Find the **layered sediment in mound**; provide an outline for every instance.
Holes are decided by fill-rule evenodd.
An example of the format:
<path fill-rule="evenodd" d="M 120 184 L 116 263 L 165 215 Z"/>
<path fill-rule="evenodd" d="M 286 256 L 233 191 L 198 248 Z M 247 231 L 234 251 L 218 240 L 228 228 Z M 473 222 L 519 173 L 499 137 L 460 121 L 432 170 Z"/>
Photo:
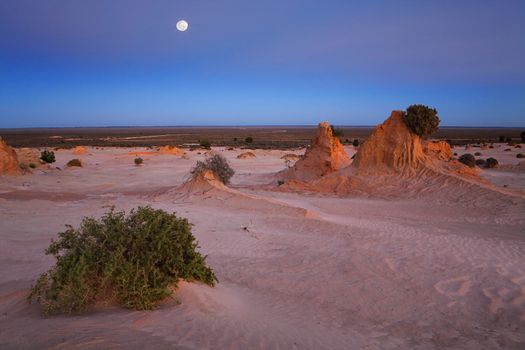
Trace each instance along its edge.
<path fill-rule="evenodd" d="M 245 152 L 240 154 L 236 157 L 239 159 L 247 159 L 254 158 L 257 156 L 252 152 Z"/>
<path fill-rule="evenodd" d="M 181 149 L 175 146 L 169 145 L 161 147 L 160 146 L 159 153 L 164 154 L 171 155 L 182 156 L 185 154 L 184 150 Z"/>
<path fill-rule="evenodd" d="M 20 170 L 18 158 L 16 152 L 3 141 L 0 136 L 0 175 L 17 175 L 21 174 L 21 170 Z"/>
<path fill-rule="evenodd" d="M 281 177 L 286 179 L 309 180 L 314 180 L 334 172 L 347 166 L 351 163 L 350 159 L 344 148 L 338 138 L 334 136 L 331 128 L 329 122 L 323 122 L 318 125 L 317 133 L 310 146 L 306 151 L 303 157 L 297 161 L 293 167 L 281 173 Z"/>
<path fill-rule="evenodd" d="M 76 146 L 73 150 L 72 154 L 73 153 L 75 155 L 83 155 L 87 153 L 87 151 L 86 147 L 82 146 Z"/>
<path fill-rule="evenodd" d="M 43 168 L 47 169 L 51 167 L 40 159 L 40 154 L 37 150 L 30 148 L 21 148 L 16 150 L 17 155 L 18 161 L 21 167 L 37 168 L 41 169 Z"/>
<path fill-rule="evenodd" d="M 316 192 L 335 193 L 341 195 L 354 194 L 367 196 L 388 197 L 412 197 L 424 194 L 441 193 L 441 197 L 456 198 L 463 196 L 464 199 L 473 197 L 480 198 L 493 196 L 495 191 L 503 195 L 503 190 L 496 188 L 487 181 L 480 178 L 476 169 L 470 168 L 451 158 L 452 151 L 446 142 L 422 141 L 420 137 L 411 132 L 404 122 L 404 113 L 400 111 L 394 111 L 388 119 L 374 130 L 355 156 L 354 161 L 350 166 L 319 179 L 311 181 L 292 179 L 284 183 L 283 189 L 303 190 Z"/>

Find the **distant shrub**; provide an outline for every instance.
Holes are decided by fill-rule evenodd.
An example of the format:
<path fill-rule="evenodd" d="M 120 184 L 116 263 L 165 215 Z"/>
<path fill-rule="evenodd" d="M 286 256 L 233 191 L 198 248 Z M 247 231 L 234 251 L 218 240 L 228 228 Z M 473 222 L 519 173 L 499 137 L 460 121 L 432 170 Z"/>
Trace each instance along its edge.
<path fill-rule="evenodd" d="M 525 143 L 525 131 L 522 131 L 520 134 L 521 142 L 524 143 Z"/>
<path fill-rule="evenodd" d="M 518 144 L 513 147 L 517 148 L 522 148 L 521 145 Z"/>
<path fill-rule="evenodd" d="M 211 149 L 211 143 L 207 140 L 201 140 L 203 141 L 199 141 L 201 142 L 199 143 L 202 148 L 207 149 Z"/>
<path fill-rule="evenodd" d="M 80 159 L 75 159 L 77 158 L 70 160 L 67 164 L 68 167 L 82 167 L 82 163 Z"/>
<path fill-rule="evenodd" d="M 45 151 L 41 152 L 41 156 L 40 158 L 43 162 L 48 163 L 48 164 L 53 163 L 56 161 L 54 152 L 53 151 L 43 150 Z"/>
<path fill-rule="evenodd" d="M 231 167 L 226 159 L 222 155 L 216 154 L 212 156 L 205 159 L 205 161 L 198 161 L 191 171 L 194 176 L 199 174 L 204 171 L 209 170 L 213 172 L 224 184 L 229 184 L 231 178 L 235 172 Z"/>
<path fill-rule="evenodd" d="M 235 136 L 233 139 L 234 142 L 237 142 L 238 140 L 237 136 L 236 138 Z"/>
<path fill-rule="evenodd" d="M 253 138 L 251 137 L 246 137 L 245 140 L 245 142 L 249 144 L 253 143 Z"/>
<path fill-rule="evenodd" d="M 482 155 L 481 152 L 475 152 L 474 155 L 477 156 L 481 156 Z"/>
<path fill-rule="evenodd" d="M 516 158 L 525 158 L 525 155 L 521 153 L 518 153 L 516 156 Z"/>
<path fill-rule="evenodd" d="M 344 131 L 342 129 L 334 127 L 333 125 L 330 125 L 331 130 L 334 137 L 339 137 L 339 138 L 344 136 Z"/>
<path fill-rule="evenodd" d="M 513 150 L 509 148 L 508 149 L 507 147 L 504 151 L 509 152 Z"/>
<path fill-rule="evenodd" d="M 360 144 L 358 139 L 354 139 L 352 143 L 352 144 L 354 147 L 358 147 L 359 145 Z"/>
<path fill-rule="evenodd" d="M 423 105 L 412 105 L 407 108 L 405 116 L 405 121 L 410 130 L 421 137 L 425 138 L 437 131 L 439 126 L 440 120 L 437 114 L 437 110 Z"/>
<path fill-rule="evenodd" d="M 476 159 L 475 161 L 475 165 L 479 167 L 485 167 L 486 165 L 486 161 L 483 159 Z"/>
<path fill-rule="evenodd" d="M 498 162 L 495 158 L 489 157 L 491 158 L 487 158 L 486 163 L 486 167 L 489 168 L 493 168 L 497 167 L 499 163 Z"/>
<path fill-rule="evenodd" d="M 475 162 L 476 161 L 474 156 L 471 154 L 467 153 L 462 155 L 461 155 L 458 160 L 462 163 L 470 167 L 474 167 L 476 165 Z"/>
<path fill-rule="evenodd" d="M 36 164 L 32 163 L 30 163 L 29 166 L 31 169 L 34 169 L 38 166 Z"/>
<path fill-rule="evenodd" d="M 28 164 L 24 163 L 20 163 L 19 166 L 20 169 L 25 171 L 26 170 L 30 169 L 29 168 Z"/>
<path fill-rule="evenodd" d="M 35 300 L 42 305 L 44 314 L 59 312 L 67 313 L 85 311 L 97 301 L 104 299 L 115 300 L 123 307 L 140 310 L 152 309 L 161 300 L 171 294 L 170 286 L 175 286 L 180 279 L 201 281 L 213 287 L 217 280 L 212 270 L 206 265 L 205 257 L 196 251 L 197 243 L 191 231 L 191 224 L 185 219 L 169 213 L 149 207 L 140 207 L 128 213 L 111 210 L 98 220 L 94 218 L 84 218 L 78 228 L 67 225 L 67 230 L 58 234 L 58 240 L 52 242 L 45 252 L 55 257 L 57 263 L 49 271 L 41 275 L 32 288 L 29 301 Z"/>
<path fill-rule="evenodd" d="M 284 184 L 285 182 L 282 180 L 278 180 L 278 186 L 280 186 Z"/>
<path fill-rule="evenodd" d="M 499 142 L 501 143 L 505 142 L 506 137 L 502 135 L 500 136 L 499 137 Z"/>
<path fill-rule="evenodd" d="M 143 159 L 139 157 L 135 158 L 134 161 L 135 165 L 139 166 L 139 165 L 143 164 Z"/>
<path fill-rule="evenodd" d="M 508 137 L 506 137 L 505 140 L 505 142 L 510 143 L 512 142 L 512 138 Z"/>

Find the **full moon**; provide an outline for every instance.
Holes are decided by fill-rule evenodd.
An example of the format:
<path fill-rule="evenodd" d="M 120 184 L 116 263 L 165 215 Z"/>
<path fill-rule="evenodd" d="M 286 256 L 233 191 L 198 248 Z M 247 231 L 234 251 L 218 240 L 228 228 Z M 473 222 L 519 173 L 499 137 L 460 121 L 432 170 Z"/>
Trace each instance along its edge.
<path fill-rule="evenodd" d="M 181 20 L 177 22 L 176 25 L 177 30 L 181 31 L 182 32 L 186 31 L 188 28 L 188 22 L 185 20 Z"/>

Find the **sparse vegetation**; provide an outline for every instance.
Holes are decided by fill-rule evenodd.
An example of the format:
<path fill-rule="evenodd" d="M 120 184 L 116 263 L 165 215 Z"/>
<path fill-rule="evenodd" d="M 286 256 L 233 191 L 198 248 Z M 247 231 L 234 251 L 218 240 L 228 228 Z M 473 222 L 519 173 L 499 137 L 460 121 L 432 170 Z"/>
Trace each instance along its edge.
<path fill-rule="evenodd" d="M 522 131 L 520 134 L 521 142 L 524 143 L 525 143 L 525 131 Z"/>
<path fill-rule="evenodd" d="M 231 178 L 235 172 L 231 167 L 226 159 L 222 156 L 218 154 L 206 158 L 205 161 L 198 161 L 191 171 L 194 176 L 208 170 L 212 171 L 224 184 L 229 184 Z"/>
<path fill-rule="evenodd" d="M 32 163 L 30 163 L 29 166 L 31 169 L 34 169 L 38 166 L 36 164 Z"/>
<path fill-rule="evenodd" d="M 505 142 L 506 137 L 502 135 L 500 135 L 499 138 L 499 142 L 501 143 Z"/>
<path fill-rule="evenodd" d="M 280 186 L 284 184 L 285 182 L 282 180 L 278 180 L 278 186 Z"/>
<path fill-rule="evenodd" d="M 199 143 L 202 148 L 209 150 L 211 149 L 211 143 L 207 140 L 201 140 Z"/>
<path fill-rule="evenodd" d="M 489 157 L 491 158 L 487 158 L 486 163 L 486 167 L 489 168 L 493 168 L 497 167 L 499 163 L 498 162 L 495 158 Z"/>
<path fill-rule="evenodd" d="M 67 163 L 68 168 L 69 167 L 81 167 L 83 166 L 81 160 L 76 158 L 71 160 Z"/>
<path fill-rule="evenodd" d="M 245 139 L 245 143 L 252 144 L 253 142 L 253 137 L 249 136 L 251 137 L 246 137 Z"/>
<path fill-rule="evenodd" d="M 134 159 L 134 161 L 135 165 L 140 166 L 142 163 L 143 165 L 143 159 L 140 157 L 138 157 Z"/>
<path fill-rule="evenodd" d="M 458 160 L 462 163 L 470 167 L 474 167 L 476 164 L 476 160 L 474 156 L 471 154 L 468 153 L 461 155 Z"/>
<path fill-rule="evenodd" d="M 477 156 L 481 156 L 482 155 L 481 152 L 475 152 L 474 155 Z"/>
<path fill-rule="evenodd" d="M 360 143 L 358 139 L 354 139 L 352 143 L 353 146 L 355 147 L 359 147 L 359 145 Z"/>
<path fill-rule="evenodd" d="M 169 213 L 149 207 L 139 207 L 128 214 L 112 209 L 98 220 L 94 218 L 84 218 L 79 228 L 67 227 L 66 231 L 58 233 L 58 239 L 47 248 L 46 254 L 55 256 L 56 264 L 49 271 L 41 275 L 32 288 L 28 301 L 36 301 L 42 305 L 44 314 L 59 312 L 67 313 L 85 311 L 97 301 L 117 301 L 122 307 L 140 310 L 152 309 L 163 299 L 171 294 L 169 287 L 175 286 L 179 280 L 200 281 L 212 286 L 218 281 L 215 274 L 206 264 L 205 257 L 196 251 L 198 245 L 191 231 L 191 224 L 185 219 Z"/>
<path fill-rule="evenodd" d="M 53 151 L 43 150 L 45 151 L 41 152 L 41 156 L 40 159 L 44 162 L 50 164 L 55 162 L 56 161 L 54 152 Z"/>
<path fill-rule="evenodd" d="M 340 138 L 344 136 L 344 132 L 341 128 L 337 128 L 332 125 L 330 125 L 331 130 L 334 137 L 336 137 Z"/>
<path fill-rule="evenodd" d="M 425 138 L 433 133 L 438 130 L 440 121 L 439 117 L 437 115 L 437 110 L 423 105 L 412 105 L 407 108 L 405 116 L 405 121 L 410 130 L 421 137 Z"/>
<path fill-rule="evenodd" d="M 475 164 L 476 166 L 481 167 L 485 167 L 486 165 L 486 161 L 483 159 L 476 159 Z"/>

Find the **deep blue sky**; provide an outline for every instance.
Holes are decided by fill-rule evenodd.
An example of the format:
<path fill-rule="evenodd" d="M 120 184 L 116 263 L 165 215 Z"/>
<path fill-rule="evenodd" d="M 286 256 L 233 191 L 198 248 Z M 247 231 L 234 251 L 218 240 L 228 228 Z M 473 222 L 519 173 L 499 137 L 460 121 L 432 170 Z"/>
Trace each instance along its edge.
<path fill-rule="evenodd" d="M 335 0 L 81 0 L 1 0 L 0 5 L 0 127 L 57 126 L 311 124 L 324 120 L 347 125 L 373 125 L 384 120 L 392 109 L 403 109 L 413 103 L 423 103 L 438 108 L 443 125 L 484 126 L 525 126 L 525 0 L 367 1 Z M 186 19 L 191 25 L 186 33 L 177 32 L 174 25 L 178 19 Z"/>

